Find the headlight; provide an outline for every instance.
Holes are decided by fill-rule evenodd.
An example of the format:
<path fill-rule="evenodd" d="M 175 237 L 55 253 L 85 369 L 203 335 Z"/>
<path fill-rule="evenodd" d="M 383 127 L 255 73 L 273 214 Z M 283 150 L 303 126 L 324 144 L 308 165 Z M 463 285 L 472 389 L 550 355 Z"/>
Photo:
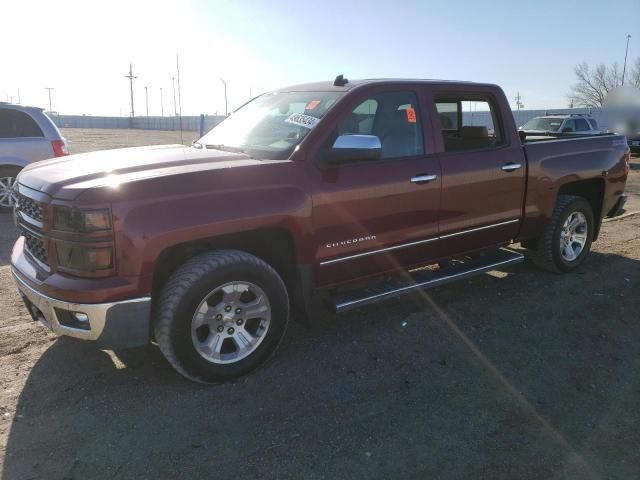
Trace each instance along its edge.
<path fill-rule="evenodd" d="M 91 247 L 66 243 L 56 242 L 56 248 L 59 266 L 69 269 L 84 271 L 104 270 L 112 267 L 112 247 Z"/>
<path fill-rule="evenodd" d="M 93 210 L 80 210 L 57 206 L 54 209 L 54 216 L 53 229 L 58 230 L 72 232 L 89 232 L 112 229 L 111 219 L 109 209 Z"/>

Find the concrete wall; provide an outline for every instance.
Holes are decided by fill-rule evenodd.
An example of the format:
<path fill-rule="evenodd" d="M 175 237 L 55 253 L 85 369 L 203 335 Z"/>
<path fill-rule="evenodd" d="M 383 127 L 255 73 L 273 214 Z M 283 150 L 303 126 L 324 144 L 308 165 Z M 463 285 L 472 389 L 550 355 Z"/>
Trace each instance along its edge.
<path fill-rule="evenodd" d="M 118 117 L 71 115 L 51 115 L 52 119 L 57 126 L 61 128 L 91 128 L 114 129 L 129 129 L 127 128 L 158 130 L 168 130 L 173 131 L 180 130 L 180 119 L 177 117 L 136 117 L 132 119 L 128 117 Z M 182 118 L 182 130 L 187 131 L 199 132 L 200 116 L 186 116 Z M 212 116 L 204 115 L 204 128 L 205 132 L 211 129 L 225 118 L 224 116 Z"/>
<path fill-rule="evenodd" d="M 136 117 L 132 119 L 127 117 L 84 116 L 74 115 L 62 115 L 56 116 L 50 115 L 58 127 L 69 128 L 82 128 L 127 129 L 127 128 L 176 131 L 180 129 L 180 121 L 178 117 Z M 517 126 L 521 126 L 533 117 L 556 113 L 590 113 L 598 122 L 602 130 L 608 128 L 611 121 L 602 112 L 583 108 L 570 109 L 526 110 L 512 112 Z M 477 111 L 479 112 L 463 112 L 465 125 L 480 125 L 491 126 L 491 118 L 489 112 Z M 182 120 L 182 129 L 186 131 L 199 132 L 200 116 L 184 116 Z M 204 131 L 208 131 L 223 120 L 225 116 L 214 116 L 204 115 L 205 122 Z"/>

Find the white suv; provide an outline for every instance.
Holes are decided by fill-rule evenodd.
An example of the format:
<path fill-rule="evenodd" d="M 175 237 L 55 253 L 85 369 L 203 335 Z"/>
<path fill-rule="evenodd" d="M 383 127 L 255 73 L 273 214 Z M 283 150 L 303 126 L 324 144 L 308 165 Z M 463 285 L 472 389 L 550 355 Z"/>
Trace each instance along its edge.
<path fill-rule="evenodd" d="M 0 102 L 0 211 L 11 211 L 15 202 L 12 186 L 20 170 L 30 163 L 45 159 L 67 155 L 68 151 L 66 141 L 52 120 L 44 113 L 43 109 Z"/>
<path fill-rule="evenodd" d="M 560 134 L 579 135 L 593 135 L 600 134 L 601 132 L 595 119 L 589 115 L 575 114 L 558 114 L 533 118 L 518 129 L 530 135 Z"/>

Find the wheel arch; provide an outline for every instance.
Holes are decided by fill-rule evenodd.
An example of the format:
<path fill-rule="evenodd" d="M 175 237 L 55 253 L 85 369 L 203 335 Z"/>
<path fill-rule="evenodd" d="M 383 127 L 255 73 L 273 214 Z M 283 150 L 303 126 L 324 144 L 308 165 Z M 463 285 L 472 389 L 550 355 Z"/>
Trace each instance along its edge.
<path fill-rule="evenodd" d="M 254 255 L 269 264 L 281 277 L 289 293 L 292 309 L 297 313 L 294 317 L 305 323 L 310 322 L 310 307 L 311 271 L 310 267 L 299 263 L 296 253 L 293 236 L 286 228 L 275 227 L 222 235 L 169 246 L 161 252 L 156 261 L 153 273 L 152 288 L 152 298 L 158 298 L 161 290 L 169 277 L 184 263 L 195 256 L 212 250 L 229 249 L 243 251 Z"/>
<path fill-rule="evenodd" d="M 575 181 L 563 184 L 558 190 L 557 195 L 575 195 L 586 199 L 590 204 L 593 211 L 595 222 L 595 228 L 593 241 L 597 240 L 602 222 L 603 215 L 602 206 L 603 208 L 605 186 L 603 178 L 592 178 L 588 179 Z"/>

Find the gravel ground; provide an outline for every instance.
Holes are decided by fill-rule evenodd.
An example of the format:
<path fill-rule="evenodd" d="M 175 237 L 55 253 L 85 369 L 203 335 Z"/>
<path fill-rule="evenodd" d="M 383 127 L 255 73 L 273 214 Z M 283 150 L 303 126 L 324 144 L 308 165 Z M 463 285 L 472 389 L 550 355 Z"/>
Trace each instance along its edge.
<path fill-rule="evenodd" d="M 55 337 L 29 319 L 10 278 L 8 255 L 15 235 L 9 215 L 0 215 L 0 459 L 0 478 L 7 480 L 36 479 L 149 478 L 326 478 L 611 479 L 640 478 L 640 359 L 638 355 L 640 340 L 640 215 L 607 222 L 590 258 L 575 274 L 555 275 L 541 272 L 526 264 L 335 317 L 316 307 L 317 325 L 309 330 L 294 324 L 274 359 L 261 370 L 236 382 L 214 387 L 195 386 L 175 374 L 155 347 L 104 353 L 83 342 Z M 91 131 L 91 140 L 81 131 L 65 131 L 73 151 L 106 146 L 114 132 Z M 130 143 L 174 143 L 175 133 L 136 132 Z M 637 188 L 640 169 L 637 158 L 632 175 Z"/>

